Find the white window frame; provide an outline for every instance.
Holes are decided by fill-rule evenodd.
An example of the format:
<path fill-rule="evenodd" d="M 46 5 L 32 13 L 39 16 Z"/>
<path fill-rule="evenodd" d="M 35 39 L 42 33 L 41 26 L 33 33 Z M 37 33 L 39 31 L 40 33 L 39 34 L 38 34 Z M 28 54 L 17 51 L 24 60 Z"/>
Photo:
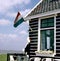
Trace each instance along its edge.
<path fill-rule="evenodd" d="M 38 47 L 37 51 L 40 52 L 40 40 L 41 42 L 40 37 L 40 32 L 41 28 L 40 27 L 41 19 L 50 18 L 50 17 L 54 17 L 54 53 L 52 54 L 56 55 L 56 15 L 50 15 L 52 16 L 48 16 L 40 18 L 39 17 L 38 24 Z M 47 29 L 51 29 L 49 28 L 44 28 Z"/>

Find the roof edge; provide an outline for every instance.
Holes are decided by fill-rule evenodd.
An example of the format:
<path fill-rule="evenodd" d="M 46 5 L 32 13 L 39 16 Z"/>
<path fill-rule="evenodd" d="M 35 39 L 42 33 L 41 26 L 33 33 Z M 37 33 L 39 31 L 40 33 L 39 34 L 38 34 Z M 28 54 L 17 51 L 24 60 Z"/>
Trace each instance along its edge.
<path fill-rule="evenodd" d="M 35 18 L 39 18 L 52 15 L 57 15 L 57 13 L 60 13 L 60 9 L 56 9 L 58 10 L 55 10 L 43 13 L 31 16 L 30 16 L 27 17 L 23 19 L 28 20 Z"/>
<path fill-rule="evenodd" d="M 40 0 L 31 10 L 31 11 L 26 14 L 25 19 L 37 6 L 44 0 Z"/>

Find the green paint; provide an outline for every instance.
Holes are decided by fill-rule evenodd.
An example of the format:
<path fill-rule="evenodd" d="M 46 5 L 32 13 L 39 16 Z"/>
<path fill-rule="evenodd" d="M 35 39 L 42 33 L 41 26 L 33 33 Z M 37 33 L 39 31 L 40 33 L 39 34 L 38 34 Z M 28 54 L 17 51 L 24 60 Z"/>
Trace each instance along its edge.
<path fill-rule="evenodd" d="M 41 19 L 41 25 L 40 23 L 41 27 L 42 28 L 54 27 L 54 18 L 53 17 L 51 18 Z"/>
<path fill-rule="evenodd" d="M 21 24 L 24 20 L 23 18 L 19 19 L 14 25 L 14 27 L 16 27 Z"/>

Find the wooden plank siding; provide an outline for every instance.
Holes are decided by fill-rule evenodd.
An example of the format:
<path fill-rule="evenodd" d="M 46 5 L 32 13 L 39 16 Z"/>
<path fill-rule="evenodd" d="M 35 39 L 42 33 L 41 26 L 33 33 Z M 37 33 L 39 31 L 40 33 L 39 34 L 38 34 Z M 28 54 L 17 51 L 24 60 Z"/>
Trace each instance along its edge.
<path fill-rule="evenodd" d="M 38 19 L 33 19 L 29 21 L 29 25 L 30 27 L 29 32 L 30 44 L 30 52 L 29 56 L 30 58 L 35 56 L 35 51 L 37 51 L 37 47 L 38 39 Z M 31 31 L 31 29 L 32 29 L 32 30 Z"/>
<path fill-rule="evenodd" d="M 40 17 L 37 18 L 33 19 L 35 18 L 29 19 L 29 27 L 30 25 L 29 32 L 30 44 L 30 48 L 29 51 L 30 49 L 29 57 L 32 58 L 30 57 L 35 57 L 36 56 L 35 51 L 37 51 L 38 45 L 38 18 Z M 31 11 L 30 15 L 29 13 L 27 17 L 33 16 L 39 14 L 47 12 L 49 14 L 48 12 L 51 12 L 49 11 L 54 12 L 54 10 L 56 10 L 60 9 L 60 0 L 44 0 L 32 11 Z M 60 13 L 56 18 L 56 56 L 55 54 L 54 58 L 59 58 L 60 60 Z M 50 15 L 51 17 L 51 14 Z"/>
<path fill-rule="evenodd" d="M 55 58 L 60 58 L 60 16 L 57 16 L 56 19 L 56 54 Z"/>
<path fill-rule="evenodd" d="M 37 51 L 38 38 L 38 19 L 33 19 L 29 21 L 29 25 L 32 30 L 29 29 L 29 33 L 30 41 L 30 52 L 29 57 L 32 58 L 30 57 L 35 57 L 36 55 L 35 56 L 35 51 Z M 60 16 L 57 16 L 56 19 L 56 56 L 55 54 L 54 58 L 60 58 Z"/>

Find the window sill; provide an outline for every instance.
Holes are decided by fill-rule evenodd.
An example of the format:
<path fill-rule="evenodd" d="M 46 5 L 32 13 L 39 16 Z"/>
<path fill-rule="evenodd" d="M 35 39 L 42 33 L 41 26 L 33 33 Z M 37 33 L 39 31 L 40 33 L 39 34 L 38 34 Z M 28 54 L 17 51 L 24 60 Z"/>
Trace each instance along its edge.
<path fill-rule="evenodd" d="M 55 55 L 53 51 L 37 51 L 35 52 L 37 56 L 45 56 L 50 57 L 54 57 L 54 55 Z"/>

